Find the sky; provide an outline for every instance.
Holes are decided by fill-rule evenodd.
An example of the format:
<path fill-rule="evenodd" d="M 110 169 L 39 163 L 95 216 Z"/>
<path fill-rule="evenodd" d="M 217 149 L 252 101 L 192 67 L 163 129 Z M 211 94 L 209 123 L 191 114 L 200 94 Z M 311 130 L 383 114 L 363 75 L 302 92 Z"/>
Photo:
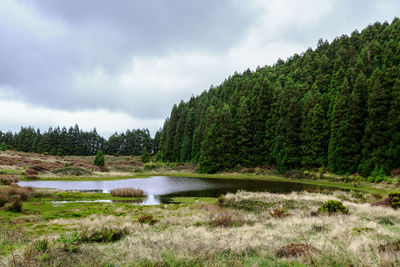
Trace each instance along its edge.
<path fill-rule="evenodd" d="M 18 131 L 21 126 L 31 126 L 45 130 L 52 126 L 73 126 L 77 124 L 84 130 L 91 130 L 96 127 L 98 133 L 107 138 L 116 131 L 121 132 L 127 129 L 148 128 L 153 136 L 169 115 L 173 105 L 222 82 L 236 71 L 240 73 L 249 68 L 254 71 L 258 66 L 273 65 L 279 58 L 285 59 L 296 53 L 300 54 L 310 47 L 315 48 L 319 38 L 330 41 L 343 34 L 349 34 L 356 29 L 360 31 L 367 26 L 376 22 L 391 21 L 400 14 L 400 0 L 262 0 L 93 0 L 78 1 L 56 0 L 0 0 L 0 131 Z"/>

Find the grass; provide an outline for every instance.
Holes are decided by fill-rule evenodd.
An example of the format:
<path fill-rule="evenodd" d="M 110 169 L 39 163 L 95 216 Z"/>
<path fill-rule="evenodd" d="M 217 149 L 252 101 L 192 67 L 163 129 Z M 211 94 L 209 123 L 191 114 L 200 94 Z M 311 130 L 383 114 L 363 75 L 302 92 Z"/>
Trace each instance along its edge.
<path fill-rule="evenodd" d="M 129 197 L 145 197 L 146 195 L 143 190 L 139 189 L 131 188 L 118 188 L 111 190 L 111 196 Z"/>
<path fill-rule="evenodd" d="M 301 193 L 279 194 L 242 192 L 226 195 L 219 201 L 208 198 L 176 198 L 173 204 L 154 206 L 136 206 L 124 203 L 70 203 L 54 205 L 50 201 L 60 198 L 59 191 L 50 190 L 40 197 L 33 195 L 31 199 L 23 202 L 22 213 L 14 213 L 0 209 L 0 266 L 7 266 L 160 266 L 350 266 L 392 266 L 400 264 L 400 256 L 398 252 L 400 236 L 400 214 L 390 207 L 374 206 L 347 192 L 333 192 L 329 194 L 311 193 Z M 328 200 L 342 201 L 349 210 L 349 216 L 339 213 L 332 216 L 327 213 L 319 213 L 318 208 Z M 105 197 L 103 193 L 65 192 L 63 197 L 69 198 L 86 197 Z"/>

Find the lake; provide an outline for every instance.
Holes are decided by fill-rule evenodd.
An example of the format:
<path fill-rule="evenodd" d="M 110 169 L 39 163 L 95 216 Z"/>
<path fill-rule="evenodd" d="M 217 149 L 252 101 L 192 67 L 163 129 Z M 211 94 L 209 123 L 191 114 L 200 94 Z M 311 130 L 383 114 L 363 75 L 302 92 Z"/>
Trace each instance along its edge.
<path fill-rule="evenodd" d="M 188 178 L 161 176 L 156 176 L 148 178 L 139 178 L 103 181 L 22 181 L 18 183 L 21 186 L 30 186 L 38 188 L 52 188 L 64 190 L 89 191 L 94 191 L 108 193 L 113 189 L 118 188 L 131 187 L 141 189 L 146 193 L 148 197 L 140 203 L 134 204 L 149 205 L 155 205 L 163 203 L 168 203 L 172 197 L 216 197 L 229 192 L 233 193 L 239 190 L 245 191 L 262 192 L 285 193 L 294 191 L 317 190 L 325 188 L 321 186 L 291 182 L 281 181 L 255 180 L 228 179 L 200 178 Z"/>

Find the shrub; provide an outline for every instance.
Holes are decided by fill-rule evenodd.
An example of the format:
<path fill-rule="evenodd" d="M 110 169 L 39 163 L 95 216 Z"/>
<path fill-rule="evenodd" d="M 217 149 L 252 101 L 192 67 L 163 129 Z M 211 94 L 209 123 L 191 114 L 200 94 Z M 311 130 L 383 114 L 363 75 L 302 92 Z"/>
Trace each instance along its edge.
<path fill-rule="evenodd" d="M 118 188 L 111 190 L 111 196 L 129 197 L 145 197 L 146 195 L 143 190 L 139 189 L 131 188 Z"/>
<path fill-rule="evenodd" d="M 400 207 L 400 192 L 392 192 L 391 194 L 390 192 L 388 196 L 390 200 L 390 205 L 391 207 L 396 209 Z"/>
<path fill-rule="evenodd" d="M 98 150 L 94 160 L 94 165 L 100 167 L 105 166 L 105 163 L 104 154 L 102 150 Z"/>
<path fill-rule="evenodd" d="M 138 218 L 138 222 L 142 224 L 146 224 L 153 225 L 159 221 L 155 219 L 154 219 L 152 215 L 143 215 Z"/>
<path fill-rule="evenodd" d="M 386 176 L 383 167 L 381 168 L 375 167 L 371 174 L 368 178 L 368 180 L 369 182 L 378 183 L 383 181 L 386 180 Z"/>
<path fill-rule="evenodd" d="M 330 201 L 326 201 L 319 209 L 320 212 L 327 212 L 331 214 L 334 213 L 340 212 L 346 214 L 348 214 L 349 211 L 348 208 L 343 205 L 342 202 L 333 200 L 328 200 Z"/>
<path fill-rule="evenodd" d="M 25 176 L 29 179 L 37 179 L 38 171 L 33 168 L 29 167 L 29 168 L 25 170 Z"/>
<path fill-rule="evenodd" d="M 65 162 L 67 163 L 64 163 L 64 167 L 66 168 L 71 167 L 71 164 L 69 162 Z"/>

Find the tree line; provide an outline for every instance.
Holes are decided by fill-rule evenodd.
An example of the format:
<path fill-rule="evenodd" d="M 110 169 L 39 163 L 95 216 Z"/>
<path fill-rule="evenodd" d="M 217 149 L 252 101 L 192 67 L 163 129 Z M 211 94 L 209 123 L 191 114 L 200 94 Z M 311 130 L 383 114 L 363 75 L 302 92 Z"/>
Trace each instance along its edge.
<path fill-rule="evenodd" d="M 69 128 L 63 127 L 49 128 L 48 131 L 41 133 L 41 131 L 32 127 L 22 127 L 18 133 L 13 133 L 10 131 L 4 133 L 0 131 L 0 144 L 4 144 L 9 148 L 24 152 L 45 153 L 62 156 L 65 155 L 95 155 L 99 149 L 107 154 L 114 155 L 142 155 L 143 150 L 154 152 L 153 142 L 148 129 L 138 129 L 128 130 L 124 133 L 115 133 L 108 138 L 108 140 L 99 135 L 95 128 L 91 131 L 82 131 L 78 125 Z"/>
<path fill-rule="evenodd" d="M 400 20 L 396 17 L 392 23 L 374 23 L 360 32 L 356 30 L 349 36 L 343 35 L 334 39 L 331 43 L 320 39 L 315 50 L 309 49 L 300 55 L 296 54 L 284 61 L 279 59 L 273 66 L 258 67 L 255 71 L 247 70 L 240 74 L 236 73 L 228 78 L 220 85 L 173 106 L 171 113 L 160 130 L 155 134 L 154 145 L 158 151 L 157 158 L 165 161 L 198 162 L 200 172 L 211 173 L 239 166 L 275 165 L 278 170 L 283 172 L 295 168 L 311 168 L 325 166 L 332 172 L 341 174 L 357 172 L 366 177 L 374 170 L 382 170 L 387 173 L 396 168 L 400 168 Z"/>

